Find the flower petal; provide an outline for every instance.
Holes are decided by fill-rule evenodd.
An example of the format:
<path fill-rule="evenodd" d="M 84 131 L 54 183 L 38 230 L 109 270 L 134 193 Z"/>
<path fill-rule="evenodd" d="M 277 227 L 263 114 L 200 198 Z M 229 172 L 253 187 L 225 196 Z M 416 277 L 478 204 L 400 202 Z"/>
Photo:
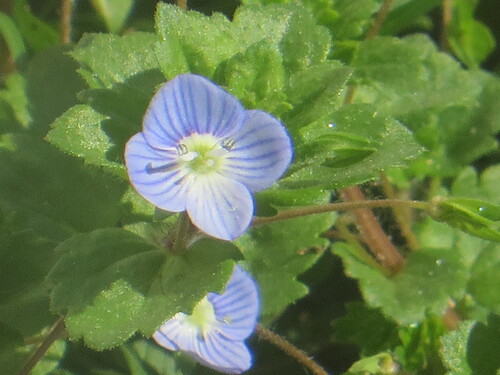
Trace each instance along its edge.
<path fill-rule="evenodd" d="M 256 324 L 260 307 L 258 291 L 257 286 L 251 276 L 236 265 L 234 270 L 222 294 L 209 293 L 207 297 L 210 303 L 212 303 L 217 320 L 223 323 L 216 328 L 220 334 L 231 340 L 245 340 L 253 331 Z"/>
<path fill-rule="evenodd" d="M 183 320 L 179 318 L 178 314 L 163 324 L 153 335 L 153 339 L 161 346 L 169 350 L 175 351 L 179 350 L 179 347 L 174 340 L 179 340 L 177 341 L 183 342 L 186 338 L 185 333 L 186 335 L 185 328 L 182 324 Z"/>
<path fill-rule="evenodd" d="M 130 181 L 136 190 L 146 199 L 156 206 L 167 211 L 178 212 L 185 210 L 186 196 L 189 185 L 189 180 L 186 176 L 186 171 L 176 166 L 177 155 L 174 150 L 160 150 L 150 147 L 146 141 L 143 133 L 138 133 L 127 142 L 125 150 L 125 161 Z"/>
<path fill-rule="evenodd" d="M 252 192 L 260 191 L 268 187 L 282 176 L 292 159 L 292 147 L 291 140 L 284 126 L 274 117 L 262 111 L 256 110 L 249 110 L 244 125 L 240 131 L 234 138 L 234 145 L 229 152 L 221 174 L 244 184 Z"/>
<path fill-rule="evenodd" d="M 175 147 L 180 139 L 193 133 L 204 134 L 210 134 L 218 138 L 224 138 L 230 136 L 241 128 L 245 115 L 245 111 L 237 99 L 204 77 L 191 74 L 182 74 L 164 84 L 154 96 L 144 117 L 143 130 L 148 143 L 152 146 L 161 149 L 171 147 Z"/>
<path fill-rule="evenodd" d="M 198 175 L 191 185 L 187 196 L 186 205 L 186 209 L 189 216 L 194 225 L 204 232 L 214 237 L 225 240 L 232 240 L 242 234 L 248 227 L 253 215 L 253 201 L 250 193 L 246 187 L 239 182 L 231 180 L 216 173 L 206 175 Z"/>
<path fill-rule="evenodd" d="M 230 341 L 213 331 L 206 336 L 204 340 L 197 340 L 194 342 L 195 346 L 193 351 L 187 351 L 190 355 L 200 363 L 211 368 L 223 373 L 232 374 L 239 374 L 249 369 L 252 364 L 252 356 L 244 342 L 240 341 Z"/>

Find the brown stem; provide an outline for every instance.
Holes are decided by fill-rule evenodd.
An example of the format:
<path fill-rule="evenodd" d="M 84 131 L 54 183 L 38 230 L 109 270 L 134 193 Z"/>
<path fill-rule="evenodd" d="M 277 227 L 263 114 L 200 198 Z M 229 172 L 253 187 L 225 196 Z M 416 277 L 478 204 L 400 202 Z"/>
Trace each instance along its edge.
<path fill-rule="evenodd" d="M 405 200 L 388 200 L 369 200 L 333 203 L 322 205 L 314 205 L 280 211 L 276 215 L 268 217 L 255 217 L 250 225 L 255 226 L 309 215 L 316 214 L 338 211 L 345 211 L 362 208 L 379 208 L 397 206 L 401 205 L 408 206 L 419 209 L 428 209 L 428 202 Z"/>
<path fill-rule="evenodd" d="M 410 250 L 416 250 L 419 246 L 418 242 L 416 238 L 411 229 L 409 220 L 410 216 L 410 212 L 407 207 L 401 206 L 392 206 L 391 208 L 395 219 L 398 225 L 402 235 L 405 239 L 408 246 Z M 397 199 L 396 194 L 392 185 L 387 177 L 386 173 L 381 172 L 380 174 L 382 186 L 385 196 L 389 199 Z"/>
<path fill-rule="evenodd" d="M 28 359 L 23 367 L 17 375 L 28 375 L 35 366 L 40 360 L 52 344 L 52 343 L 63 335 L 65 329 L 63 317 L 60 317 L 51 328 L 47 335 L 40 345 L 32 354 Z"/>
<path fill-rule="evenodd" d="M 64 44 L 68 44 L 71 40 L 71 26 L 73 6 L 73 0 L 62 0 L 61 3 L 60 26 L 60 41 Z"/>
<path fill-rule="evenodd" d="M 375 37 L 377 34 L 382 24 L 386 17 L 391 6 L 393 2 L 393 0 L 385 0 L 379 9 L 379 10 L 374 21 L 374 22 L 368 31 L 365 37 L 365 40 L 369 40 Z"/>
<path fill-rule="evenodd" d="M 371 210 L 367 208 L 359 208 L 354 210 L 354 214 L 356 218 L 356 225 L 363 239 L 372 253 L 380 262 L 385 267 L 394 275 L 401 270 L 404 265 L 404 259 L 387 236 L 381 227 Z M 361 190 L 357 187 L 349 187 L 342 190 L 341 194 L 344 200 L 352 202 L 361 202 L 366 200 Z"/>
<path fill-rule="evenodd" d="M 363 208 L 355 211 L 356 220 L 356 224 L 367 245 L 371 251 L 384 266 L 388 268 L 391 273 L 395 274 L 404 266 L 404 260 L 378 223 L 372 212 L 369 209 Z M 365 37 L 365 40 L 369 40 L 375 37 L 379 30 L 392 4 L 393 0 L 384 0 L 378 11 L 374 22 Z M 365 200 L 364 195 L 357 186 L 342 189 L 341 193 L 344 199 L 348 201 L 361 201 Z M 344 104 L 351 104 L 355 90 L 355 86 L 350 86 L 347 92 L 344 100 Z"/>
<path fill-rule="evenodd" d="M 313 360 L 303 351 L 299 349 L 283 338 L 270 330 L 259 324 L 256 327 L 256 332 L 259 337 L 269 342 L 280 349 L 285 353 L 296 360 L 300 363 L 305 366 L 315 375 L 328 375 L 328 373 L 317 363 Z"/>
<path fill-rule="evenodd" d="M 388 277 L 391 276 L 386 268 L 385 268 L 379 263 L 370 255 L 366 251 L 363 245 L 358 241 L 359 236 L 355 236 L 348 228 L 346 223 L 345 216 L 341 216 L 336 222 L 336 227 L 344 240 L 351 245 L 348 249 L 350 253 L 360 261 L 373 269 L 377 269 L 383 274 Z"/>
<path fill-rule="evenodd" d="M 176 0 L 176 5 L 180 8 L 182 9 L 187 10 L 187 0 Z"/>
<path fill-rule="evenodd" d="M 452 17 L 452 5 L 451 0 L 442 0 L 442 31 L 440 39 L 440 46 L 441 50 L 445 51 L 449 51 L 450 47 L 448 42 L 449 38 L 449 29 Z"/>

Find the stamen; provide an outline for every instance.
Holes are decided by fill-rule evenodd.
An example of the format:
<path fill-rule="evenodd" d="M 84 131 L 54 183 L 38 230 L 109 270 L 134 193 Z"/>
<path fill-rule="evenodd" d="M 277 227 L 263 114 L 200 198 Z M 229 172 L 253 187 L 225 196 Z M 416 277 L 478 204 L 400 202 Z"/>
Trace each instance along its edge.
<path fill-rule="evenodd" d="M 230 138 L 225 138 L 221 143 L 221 147 L 229 151 L 230 150 L 234 147 L 235 141 L 234 139 Z"/>
<path fill-rule="evenodd" d="M 176 148 L 179 156 L 187 154 L 189 151 L 186 145 L 182 143 L 179 143 Z"/>
<path fill-rule="evenodd" d="M 158 166 L 159 167 L 154 167 L 151 162 L 146 165 L 146 171 L 148 174 L 161 173 L 168 172 L 173 170 L 177 168 L 178 166 L 176 162 L 173 162 Z"/>

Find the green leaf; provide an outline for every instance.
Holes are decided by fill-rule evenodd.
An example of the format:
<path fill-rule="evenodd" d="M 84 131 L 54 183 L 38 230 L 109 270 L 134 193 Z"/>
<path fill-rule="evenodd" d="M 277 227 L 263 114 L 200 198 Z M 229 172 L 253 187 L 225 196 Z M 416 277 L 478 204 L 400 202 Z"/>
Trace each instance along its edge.
<path fill-rule="evenodd" d="M 440 354 L 446 367 L 449 370 L 448 375 L 473 375 L 467 361 L 467 342 L 471 331 L 476 323 L 473 321 L 462 321 L 457 330 L 452 331 L 442 336 L 441 340 L 441 347 Z"/>
<path fill-rule="evenodd" d="M 336 0 L 334 3 L 334 11 L 338 12 L 338 17 L 332 22 L 331 31 L 333 38 L 337 40 L 356 39 L 362 36 L 371 24 L 372 20 L 371 17 L 378 10 L 380 1 L 376 0 Z"/>
<path fill-rule="evenodd" d="M 345 316 L 334 320 L 332 324 L 334 332 L 334 340 L 337 342 L 356 344 L 361 350 L 361 356 L 367 356 L 374 355 L 382 351 L 390 349 L 398 342 L 397 327 L 395 323 L 389 320 L 377 309 L 369 308 L 359 302 L 351 302 L 346 305 L 346 312 Z"/>
<path fill-rule="evenodd" d="M 386 37 L 379 37 L 360 43 L 356 56 L 352 64 L 355 68 L 355 78 L 358 84 L 354 94 L 353 102 L 368 102 L 375 103 L 378 109 L 382 114 L 391 115 L 397 118 L 408 113 L 436 108 L 441 108 L 454 105 L 472 106 L 476 104 L 476 99 L 481 90 L 481 86 L 473 74 L 463 70 L 457 62 L 444 53 L 438 52 L 436 47 L 431 40 L 422 35 L 413 35 L 402 39 Z M 461 82 L 460 87 L 455 86 L 454 82 Z"/>
<path fill-rule="evenodd" d="M 323 119 L 303 129 L 302 132 L 306 138 L 318 136 L 303 149 L 314 148 L 315 143 L 324 142 L 328 146 L 328 140 L 334 138 L 337 131 L 342 135 L 338 139 L 343 137 L 345 142 L 347 134 L 352 134 L 351 146 L 343 149 L 341 153 L 336 152 L 335 147 L 325 147 L 319 150 L 313 155 L 303 155 L 297 154 L 295 160 L 286 176 L 279 182 L 279 186 L 285 189 L 291 189 L 318 186 L 325 188 L 338 188 L 361 183 L 378 177 L 378 172 L 393 167 L 404 167 L 408 160 L 417 156 L 423 150 L 414 140 L 412 135 L 408 130 L 395 120 L 378 116 L 369 106 L 349 105 L 341 108 L 329 116 L 328 120 Z M 358 147 L 352 146 L 356 137 L 358 141 Z M 297 152 L 301 152 L 302 148 L 297 148 Z"/>
<path fill-rule="evenodd" d="M 16 72 L 6 77 L 5 82 L 6 90 L 0 90 L 0 98 L 4 99 L 10 106 L 17 122 L 23 130 L 29 127 L 32 120 L 28 109 L 29 105 L 27 96 L 26 95 L 26 81 L 24 77 Z"/>
<path fill-rule="evenodd" d="M 404 327 L 399 327 L 399 336 L 401 344 L 393 349 L 393 353 L 401 367 L 407 371 L 413 373 L 421 369 L 425 369 L 430 374 L 441 374 L 445 371 L 443 365 L 438 353 L 441 346 L 440 339 L 446 330 L 441 316 L 428 314 L 423 321 Z"/>
<path fill-rule="evenodd" d="M 142 121 L 150 101 L 157 87 L 163 82 L 164 78 L 159 70 L 150 70 L 138 74 L 123 83 L 116 83 L 112 89 L 92 89 L 83 91 L 79 96 L 95 113 L 85 119 L 85 129 L 96 128 L 95 121 L 99 114 L 105 117 L 100 124 L 100 133 L 109 139 L 108 147 L 103 156 L 100 164 L 107 167 L 113 166 L 114 172 L 118 172 L 123 158 L 123 151 L 126 143 L 132 135 L 142 130 Z M 103 151 L 93 142 L 87 142 L 85 146 L 95 154 Z"/>
<path fill-rule="evenodd" d="M 235 46 L 240 42 L 234 39 L 232 34 L 229 20 L 221 14 L 216 13 L 209 17 L 193 11 L 186 12 L 175 6 L 159 2 L 155 17 L 156 29 L 158 33 L 163 40 L 178 40 L 189 67 L 189 71 L 209 77 L 212 76 L 218 64 L 222 61 L 241 51 Z"/>
<path fill-rule="evenodd" d="M 267 40 L 263 40 L 252 45 L 242 53 L 238 54 L 220 64 L 215 75 L 215 80 L 224 87 L 232 94 L 241 100 L 244 107 L 248 109 L 257 108 L 268 112 L 275 113 L 282 106 L 286 98 L 283 92 L 285 79 L 282 64 L 282 58 L 278 48 Z"/>
<path fill-rule="evenodd" d="M 30 61 L 26 75 L 26 94 L 28 103 L 28 107 L 32 120 L 30 124 L 30 131 L 34 134 L 41 137 L 45 136 L 52 122 L 69 108 L 77 103 L 76 93 L 84 88 L 84 83 L 80 76 L 76 73 L 77 65 L 73 59 L 67 55 L 69 49 L 68 46 L 57 46 L 43 51 L 38 54 Z"/>
<path fill-rule="evenodd" d="M 497 339 L 500 337 L 500 316 L 493 314 L 489 314 L 487 324 L 477 323 L 471 331 L 467 344 L 467 358 L 469 365 L 472 370 L 472 374 L 477 375 L 487 375 L 497 373 L 500 368 L 500 359 L 497 355 L 500 351 L 500 340 Z"/>
<path fill-rule="evenodd" d="M 468 290 L 476 302 L 486 307 L 496 314 L 500 314 L 500 295 L 498 292 L 498 285 L 500 285 L 500 275 L 498 271 L 500 264 L 500 246 L 492 244 L 484 248 L 476 259 L 471 269 L 471 273 L 468 286 Z"/>
<path fill-rule="evenodd" d="M 160 38 L 154 34 L 142 32 L 135 32 L 122 36 L 118 36 L 107 34 L 87 34 L 81 39 L 75 49 L 69 53 L 81 66 L 79 71 L 91 88 L 110 88 L 117 83 L 125 83 L 136 75 L 149 70 L 159 69 L 160 65 L 156 53 L 157 44 L 160 42 Z"/>
<path fill-rule="evenodd" d="M 117 33 L 123 28 L 126 21 L 134 5 L 135 0 L 92 0 L 92 4 L 99 14 L 104 20 L 108 30 L 113 33 Z"/>
<path fill-rule="evenodd" d="M 59 42 L 59 36 L 56 30 L 32 14 L 29 6 L 26 0 L 14 0 L 12 6 L 12 13 L 14 20 L 27 44 L 35 51 L 41 51 L 49 47 L 57 45 Z"/>
<path fill-rule="evenodd" d="M 312 66 L 291 76 L 289 81 L 287 93 L 289 100 L 294 107 L 284 118 L 284 121 L 294 137 L 297 138 L 297 134 L 307 125 L 317 121 L 321 122 L 325 116 L 341 105 L 340 93 L 344 90 L 346 83 L 352 72 L 352 68 L 344 67 L 339 63 L 334 61 L 330 61 L 324 63 Z M 316 128 L 309 132 L 317 132 Z M 325 127 L 325 120 L 321 125 Z"/>
<path fill-rule="evenodd" d="M 328 34 L 316 26 L 308 15 L 299 16 L 307 10 L 297 4 L 283 5 L 272 5 L 264 7 L 252 6 L 244 6 L 237 9 L 231 22 L 223 15 L 215 13 L 210 17 L 191 11 L 186 12 L 174 6 L 160 3 L 157 9 L 155 20 L 157 32 L 163 40 L 179 43 L 190 71 L 211 78 L 220 63 L 239 53 L 244 52 L 250 45 L 266 39 L 277 46 L 288 37 L 288 42 L 280 45 L 285 56 L 285 62 L 299 67 L 322 60 L 326 57 L 325 50 L 329 49 Z M 290 25 L 297 25 L 305 22 L 310 25 L 311 29 L 303 41 L 296 27 Z M 295 47 L 301 47 L 299 54 L 291 49 L 289 43 L 293 41 L 299 44 Z M 306 56 L 309 52 L 313 56 Z"/>
<path fill-rule="evenodd" d="M 402 1 L 400 7 L 395 3 L 388 14 L 379 31 L 379 35 L 395 35 L 414 27 L 418 24 L 420 19 L 433 9 L 439 6 L 443 2 L 440 0 L 409 0 L 407 1 Z"/>
<path fill-rule="evenodd" d="M 29 222 L 40 216 L 63 228 L 68 233 L 83 232 L 92 230 L 96 228 L 117 225 L 126 212 L 125 207 L 120 204 L 121 198 L 127 188 L 126 182 L 118 180 L 98 170 L 84 167 L 80 161 L 62 153 L 47 143 L 32 137 L 17 135 L 3 136 L 0 145 L 0 173 L 3 177 L 0 181 L 0 207 L 7 212 L 13 213 L 17 211 L 23 212 Z M 30 211 L 34 215 L 27 215 Z M 26 183 L 30 181 L 35 183 Z"/>
<path fill-rule="evenodd" d="M 177 355 L 160 347 L 155 343 L 144 340 L 137 340 L 132 343 L 128 343 L 122 346 L 121 349 L 126 359 L 131 375 L 160 375 L 164 374 L 175 375 L 190 375 L 196 367 L 196 362 L 185 357 Z"/>
<path fill-rule="evenodd" d="M 454 196 L 471 198 L 476 199 L 484 199 L 496 204 L 500 204 L 500 194 L 498 194 L 498 182 L 500 179 L 500 166 L 496 165 L 493 165 L 482 172 L 480 176 L 478 176 L 475 170 L 471 167 L 464 169 L 456 178 L 452 185 L 451 191 Z"/>
<path fill-rule="evenodd" d="M 2 12 L 0 12 L 0 34 L 5 42 L 9 50 L 11 56 L 14 61 L 18 61 L 25 53 L 25 48 L 23 40 L 21 35 L 15 23 L 9 16 Z"/>
<path fill-rule="evenodd" d="M 348 370 L 344 375 L 379 375 L 377 374 L 386 375 L 392 374 L 398 369 L 398 365 L 393 359 L 391 355 L 387 353 L 381 353 L 370 357 L 364 358 L 354 363 Z"/>
<path fill-rule="evenodd" d="M 361 43 L 352 64 L 356 67 L 354 79 L 357 84 L 353 99 L 354 102 L 373 103 L 379 112 L 386 115 L 391 115 L 403 123 L 414 132 L 416 139 L 429 150 L 413 163 L 411 173 L 421 177 L 430 175 L 437 176 L 451 176 L 479 157 L 495 149 L 496 145 L 494 138 L 500 127 L 498 104 L 500 88 L 500 80 L 482 72 L 465 70 L 455 61 L 448 56 L 438 51 L 433 43 L 426 36 L 414 35 L 402 39 L 390 38 L 377 38 Z M 459 88 L 453 82 L 462 82 Z M 464 146 L 471 151 L 463 153 Z"/>
<path fill-rule="evenodd" d="M 442 347 L 440 353 L 446 366 L 449 371 L 446 375 L 485 375 L 498 373 L 500 366 L 500 360 L 496 354 L 500 349 L 498 338 L 500 334 L 500 320 L 498 316 L 490 315 L 487 325 L 473 321 L 466 321 L 462 322 L 457 330 L 448 333 L 441 338 Z"/>
<path fill-rule="evenodd" d="M 486 25 L 474 19 L 474 13 L 479 1 L 477 0 L 457 0 L 452 3 L 452 17 L 449 26 L 448 42 L 455 55 L 470 68 L 477 68 L 488 56 L 495 49 L 495 40 L 491 32 Z"/>
<path fill-rule="evenodd" d="M 55 319 L 49 310 L 47 285 L 45 283 L 45 276 L 56 261 L 56 255 L 52 252 L 56 244 L 52 241 L 39 236 L 28 230 L 18 231 L 2 226 L 0 233 L 0 256 L 2 260 L 2 272 L 0 272 L 0 321 L 19 331 L 25 336 L 29 336 L 38 332 L 44 327 L 52 323 Z"/>
<path fill-rule="evenodd" d="M 306 69 L 307 67 L 325 62 L 331 47 L 331 37 L 326 28 L 317 25 L 313 17 L 307 12 L 297 11 L 289 21 L 287 31 L 280 43 L 280 48 L 283 54 L 283 61 L 285 69 L 289 74 Z"/>
<path fill-rule="evenodd" d="M 500 206 L 479 200 L 464 198 L 447 198 L 437 197 L 433 199 L 433 203 L 429 213 L 434 220 L 445 222 L 454 227 L 462 230 L 470 234 L 489 240 L 500 242 Z"/>
<path fill-rule="evenodd" d="M 130 287 L 139 288 L 139 292 L 146 293 L 151 280 L 160 268 L 165 256 L 163 251 L 146 242 L 142 238 L 121 229 L 100 229 L 90 233 L 78 234 L 61 243 L 55 250 L 61 257 L 48 276 L 48 281 L 54 285 L 51 294 L 51 306 L 53 310 L 61 313 L 78 311 L 89 305 L 99 292 L 106 289 L 112 282 L 123 278 Z"/>
<path fill-rule="evenodd" d="M 282 189 L 275 183 L 272 187 L 263 191 L 256 193 L 254 197 L 256 202 L 256 216 L 271 216 L 277 213 L 276 207 L 290 207 L 305 206 L 315 204 L 325 204 L 330 196 L 330 192 L 320 187 L 313 186 L 313 187 L 294 189 Z"/>
<path fill-rule="evenodd" d="M 65 320 L 66 329 L 70 337 L 74 339 L 83 338 L 88 346 L 98 350 L 114 347 L 122 343 L 132 336 L 137 329 L 137 325 L 136 321 L 144 304 L 144 298 L 141 294 L 137 292 L 123 280 L 119 280 L 111 284 L 110 288 L 103 291 L 95 298 L 93 304 L 80 313 L 69 314 Z"/>
<path fill-rule="evenodd" d="M 51 129 L 46 138 L 49 142 L 72 155 L 83 158 L 87 164 L 107 167 L 119 174 L 124 175 L 124 168 L 119 160 L 108 160 L 105 153 L 110 149 L 112 145 L 109 138 L 104 132 L 101 127 L 102 122 L 107 118 L 86 105 L 78 105 L 71 108 L 60 117 L 51 125 Z"/>
<path fill-rule="evenodd" d="M 209 292 L 218 292 L 222 290 L 232 271 L 234 262 L 231 260 L 239 257 L 238 251 L 234 245 L 210 239 L 199 240 L 180 255 L 172 255 L 130 232 L 120 229 L 102 229 L 93 232 L 74 236 L 59 245 L 56 250 L 62 256 L 49 274 L 48 279 L 54 286 L 51 293 L 51 308 L 60 313 L 66 313 L 66 324 L 72 340 L 83 337 L 87 345 L 100 350 L 121 344 L 136 331 L 140 330 L 145 336 L 150 336 L 162 322 L 181 311 L 189 313 L 195 304 Z"/>
<path fill-rule="evenodd" d="M 411 324 L 423 320 L 427 312 L 439 315 L 446 309 L 449 298 L 460 297 L 464 293 L 467 275 L 465 266 L 460 262 L 460 255 L 453 249 L 435 249 L 425 248 L 411 253 L 407 259 L 404 269 L 394 277 L 390 279 L 384 276 L 377 270 L 363 263 L 353 255 L 349 245 L 342 243 L 335 243 L 332 251 L 343 259 L 346 274 L 358 280 L 364 299 L 369 306 L 382 308 L 383 313 L 401 324 Z"/>
<path fill-rule="evenodd" d="M 3 371 L 7 374 L 17 374 L 22 366 L 26 356 L 18 349 L 24 345 L 23 337 L 18 331 L 7 325 L 1 322 L 0 323 L 0 365 Z"/>
<path fill-rule="evenodd" d="M 271 318 L 277 314 L 289 304 L 306 295 L 308 291 L 307 287 L 295 278 L 311 267 L 323 252 L 328 241 L 319 237 L 321 233 L 329 228 L 333 222 L 333 214 L 323 214 L 298 218 L 266 225 L 255 227 L 238 239 L 236 241 L 259 285 L 262 303 L 261 315 L 267 318 Z"/>

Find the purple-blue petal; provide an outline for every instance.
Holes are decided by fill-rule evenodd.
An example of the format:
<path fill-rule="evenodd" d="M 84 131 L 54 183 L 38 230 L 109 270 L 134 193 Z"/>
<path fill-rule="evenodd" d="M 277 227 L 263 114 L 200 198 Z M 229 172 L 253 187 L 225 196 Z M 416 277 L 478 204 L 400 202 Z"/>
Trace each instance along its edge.
<path fill-rule="evenodd" d="M 195 349 L 190 353 L 192 357 L 202 364 L 223 373 L 232 374 L 239 374 L 249 369 L 252 364 L 252 357 L 250 352 L 244 342 L 240 341 L 233 341 L 229 340 L 215 332 L 210 332 L 204 340 L 199 340 L 195 341 Z"/>
<path fill-rule="evenodd" d="M 244 340 L 254 331 L 259 313 L 260 305 L 257 285 L 249 274 L 236 266 L 222 294 L 210 293 L 207 296 L 210 303 L 212 303 L 217 320 L 225 323 L 218 326 L 219 333 L 230 340 Z"/>
<path fill-rule="evenodd" d="M 176 166 L 177 155 L 174 150 L 159 150 L 150 146 L 145 139 L 143 133 L 138 133 L 127 142 L 125 150 L 125 162 L 130 181 L 134 188 L 147 200 L 156 206 L 167 211 L 176 212 L 185 211 L 186 197 L 189 186 L 189 179 L 186 175 L 186 171 Z"/>
<path fill-rule="evenodd" d="M 291 162 L 292 156 L 292 146 L 290 137 L 281 122 L 272 116 L 262 111 L 256 110 L 248 110 L 244 125 L 234 137 L 234 145 L 231 149 L 225 162 L 221 174 L 244 184 L 252 192 L 260 191 L 268 187 L 282 176 Z"/>
<path fill-rule="evenodd" d="M 232 240 L 241 235 L 248 227 L 251 221 L 253 214 L 253 201 L 250 193 L 246 187 L 238 182 L 227 178 L 216 173 L 206 175 L 202 175 L 196 176 L 190 187 L 186 200 L 186 209 L 189 216 L 194 225 L 204 232 L 214 237 L 225 240 Z"/>
<path fill-rule="evenodd" d="M 217 320 L 204 336 L 198 330 L 193 328 L 186 320 L 186 315 L 182 313 L 177 314 L 162 325 L 153 335 L 154 340 L 160 345 L 170 350 L 181 350 L 203 365 L 227 374 L 239 374 L 250 368 L 252 364 L 252 357 L 243 340 L 250 335 L 255 327 L 259 309 L 259 300 L 257 287 L 251 276 L 239 267 L 235 266 L 222 294 L 210 293 L 206 296 L 208 300 L 212 305 Z M 232 331 L 231 326 L 235 327 Z"/>
<path fill-rule="evenodd" d="M 204 134 L 210 134 L 218 138 L 225 138 L 231 136 L 241 128 L 245 115 L 245 111 L 237 99 L 204 77 L 192 74 L 182 74 L 165 83 L 153 97 L 144 118 L 143 129 L 147 142 L 152 146 L 160 149 L 174 147 L 178 144 L 179 140 L 193 133 Z"/>

